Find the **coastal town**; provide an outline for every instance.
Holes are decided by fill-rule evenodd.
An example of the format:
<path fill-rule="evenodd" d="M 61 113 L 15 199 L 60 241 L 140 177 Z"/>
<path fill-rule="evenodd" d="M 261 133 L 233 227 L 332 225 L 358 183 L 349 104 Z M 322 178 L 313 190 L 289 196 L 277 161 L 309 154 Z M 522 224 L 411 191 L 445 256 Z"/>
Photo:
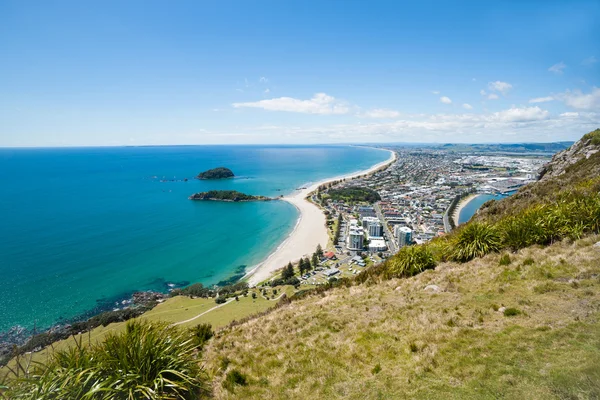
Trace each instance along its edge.
<path fill-rule="evenodd" d="M 531 155 L 484 153 L 478 154 L 449 151 L 441 147 L 407 147 L 395 146 L 386 148 L 394 153 L 394 160 L 383 168 L 351 178 L 344 178 L 320 185 L 307 199 L 319 206 L 325 214 L 330 237 L 328 249 L 320 255 L 318 264 L 313 266 L 314 270 L 300 276 L 300 283 L 307 285 L 321 285 L 332 279 L 358 274 L 367 266 L 381 261 L 399 251 L 402 247 L 426 242 L 446 234 L 459 225 L 462 210 L 474 199 L 481 195 L 489 197 L 510 195 L 520 187 L 536 180 L 542 167 L 549 159 L 548 155 Z"/>

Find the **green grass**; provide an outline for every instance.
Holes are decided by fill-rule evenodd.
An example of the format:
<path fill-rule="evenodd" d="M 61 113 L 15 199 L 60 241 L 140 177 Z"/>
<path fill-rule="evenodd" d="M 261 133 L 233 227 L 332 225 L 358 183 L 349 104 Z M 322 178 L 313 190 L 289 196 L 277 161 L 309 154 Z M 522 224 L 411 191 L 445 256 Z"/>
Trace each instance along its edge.
<path fill-rule="evenodd" d="M 598 235 L 580 241 L 557 243 L 546 248 L 528 248 L 511 255 L 511 267 L 498 265 L 499 256 L 493 254 L 464 263 L 445 263 L 408 279 L 385 280 L 375 285 L 341 287 L 296 301 L 265 316 L 222 331 L 207 346 L 205 359 L 208 373 L 214 378 L 215 399 L 302 398 L 302 394 L 311 393 L 312 397 L 333 399 L 430 398 L 469 399 L 515 398 L 541 399 L 556 398 L 594 398 L 600 395 L 597 367 L 600 361 L 600 279 L 599 252 L 591 245 L 600 239 Z M 221 387 L 227 373 L 235 369 L 247 377 L 247 386 L 237 386 L 233 393 Z M 533 290 L 538 286 L 551 282 L 561 290 Z M 436 293 L 422 290 L 432 283 L 442 290 Z M 578 279 L 579 286 L 565 284 L 567 279 Z M 536 263 L 525 265 L 528 259 L 535 259 Z M 225 367 L 220 361 L 224 359 L 229 360 Z"/>

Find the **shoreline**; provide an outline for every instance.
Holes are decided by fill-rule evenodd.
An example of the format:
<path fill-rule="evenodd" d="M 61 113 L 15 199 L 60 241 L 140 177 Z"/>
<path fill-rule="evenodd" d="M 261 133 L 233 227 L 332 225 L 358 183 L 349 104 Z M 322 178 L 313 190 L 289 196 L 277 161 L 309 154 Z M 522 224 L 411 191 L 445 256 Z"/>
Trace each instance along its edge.
<path fill-rule="evenodd" d="M 480 196 L 480 194 L 475 193 L 461 199 L 456 207 L 452 216 L 455 226 L 457 227 L 459 226 L 459 222 L 460 214 L 464 207 L 471 202 L 471 201 Z"/>
<path fill-rule="evenodd" d="M 306 188 L 295 192 L 279 199 L 294 205 L 299 212 L 299 216 L 293 230 L 283 242 L 263 261 L 246 273 L 242 279 L 247 279 L 250 286 L 254 286 L 272 276 L 274 272 L 282 268 L 289 262 L 295 262 L 303 257 L 312 255 L 319 243 L 324 250 L 329 242 L 329 237 L 325 223 L 325 216 L 320 207 L 305 199 L 312 193 L 317 190 L 320 185 L 343 179 L 350 179 L 374 172 L 379 169 L 389 166 L 397 160 L 397 154 L 390 150 L 377 148 L 381 150 L 390 152 L 390 156 L 387 160 L 379 163 L 365 170 L 358 171 L 339 176 L 328 178 L 313 184 Z"/>

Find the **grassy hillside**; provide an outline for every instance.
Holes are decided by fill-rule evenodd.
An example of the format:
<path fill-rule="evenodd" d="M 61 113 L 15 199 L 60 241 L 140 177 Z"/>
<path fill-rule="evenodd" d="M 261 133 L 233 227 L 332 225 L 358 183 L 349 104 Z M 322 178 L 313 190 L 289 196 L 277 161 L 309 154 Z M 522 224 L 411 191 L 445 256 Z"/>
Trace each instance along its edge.
<path fill-rule="evenodd" d="M 596 398 L 600 393 L 600 282 L 600 248 L 592 246 L 600 237 L 593 236 L 573 243 L 558 243 L 545 248 L 529 248 L 510 255 L 510 263 L 500 266 L 502 254 L 494 254 L 462 264 L 448 262 L 409 279 L 382 280 L 373 284 L 339 288 L 292 303 L 266 316 L 220 332 L 206 350 L 207 371 L 214 377 L 214 395 L 219 399 L 305 398 L 307 392 L 314 398 L 374 399 L 401 398 L 524 398 L 535 399 L 558 398 Z M 226 390 L 221 383 L 232 369 L 246 376 L 247 384 Z"/>

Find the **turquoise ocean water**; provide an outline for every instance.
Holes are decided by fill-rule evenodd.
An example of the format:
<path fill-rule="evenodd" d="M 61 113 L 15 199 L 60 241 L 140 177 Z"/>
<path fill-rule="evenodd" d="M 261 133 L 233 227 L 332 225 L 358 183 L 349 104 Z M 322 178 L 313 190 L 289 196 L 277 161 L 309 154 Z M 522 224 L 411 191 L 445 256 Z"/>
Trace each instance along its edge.
<path fill-rule="evenodd" d="M 286 202 L 227 203 L 190 201 L 187 197 L 192 193 L 214 189 L 230 189 L 252 194 L 275 196 L 290 193 L 303 184 L 367 168 L 388 158 L 388 152 L 373 149 L 344 146 L 303 147 L 293 146 L 168 146 L 162 147 L 43 149 L 0 149 L 0 175 L 2 191 L 0 203 L 0 333 L 17 324 L 31 329 L 35 325 L 40 328 L 96 310 L 110 308 L 133 291 L 148 289 L 166 291 L 169 283 L 199 282 L 213 284 L 229 277 L 243 264 L 249 268 L 266 258 L 292 231 L 298 216 L 295 208 Z M 236 178 L 222 181 L 202 181 L 191 179 L 200 171 L 224 165 L 234 171 Z"/>

